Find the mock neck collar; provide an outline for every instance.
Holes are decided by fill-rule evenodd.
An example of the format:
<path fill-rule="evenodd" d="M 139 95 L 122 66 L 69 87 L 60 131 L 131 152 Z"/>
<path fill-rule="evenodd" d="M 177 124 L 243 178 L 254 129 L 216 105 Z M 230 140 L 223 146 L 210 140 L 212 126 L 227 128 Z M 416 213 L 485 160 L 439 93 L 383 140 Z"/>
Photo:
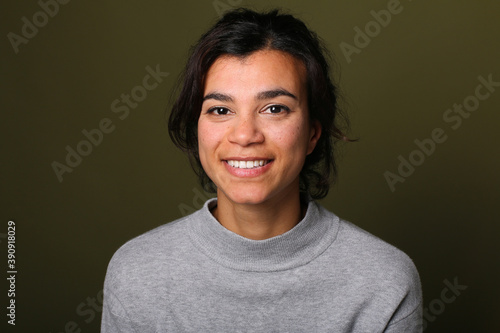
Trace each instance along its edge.
<path fill-rule="evenodd" d="M 211 259 L 226 267 L 238 270 L 264 272 L 285 270 L 304 265 L 313 260 L 327 249 L 335 239 L 338 231 L 339 218 L 322 207 L 314 201 L 309 201 L 304 218 L 290 230 L 283 234 L 264 240 L 254 240 L 243 237 L 223 227 L 213 216 L 210 211 L 217 203 L 216 199 L 211 199 L 204 203 L 203 208 L 193 214 L 189 226 L 189 235 L 195 246 Z"/>

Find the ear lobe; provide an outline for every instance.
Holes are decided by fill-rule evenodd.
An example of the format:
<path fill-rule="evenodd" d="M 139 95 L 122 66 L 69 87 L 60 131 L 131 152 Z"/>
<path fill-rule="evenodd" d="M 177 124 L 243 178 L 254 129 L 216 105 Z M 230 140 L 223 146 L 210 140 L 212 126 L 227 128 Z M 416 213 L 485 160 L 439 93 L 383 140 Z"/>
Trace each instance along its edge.
<path fill-rule="evenodd" d="M 307 154 L 308 155 L 312 153 L 320 137 L 322 132 L 322 128 L 320 122 L 317 120 L 313 120 L 311 126 L 309 141 L 308 147 Z"/>

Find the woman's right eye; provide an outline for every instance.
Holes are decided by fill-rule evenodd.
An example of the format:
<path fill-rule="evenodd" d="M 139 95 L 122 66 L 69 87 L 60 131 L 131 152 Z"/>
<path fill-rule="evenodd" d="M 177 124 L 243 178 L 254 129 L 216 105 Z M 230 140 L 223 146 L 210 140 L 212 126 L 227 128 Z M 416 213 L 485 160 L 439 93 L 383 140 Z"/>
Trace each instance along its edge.
<path fill-rule="evenodd" d="M 224 107 L 213 107 L 208 110 L 208 113 L 218 115 L 225 115 L 229 113 L 229 109 L 228 109 Z"/>

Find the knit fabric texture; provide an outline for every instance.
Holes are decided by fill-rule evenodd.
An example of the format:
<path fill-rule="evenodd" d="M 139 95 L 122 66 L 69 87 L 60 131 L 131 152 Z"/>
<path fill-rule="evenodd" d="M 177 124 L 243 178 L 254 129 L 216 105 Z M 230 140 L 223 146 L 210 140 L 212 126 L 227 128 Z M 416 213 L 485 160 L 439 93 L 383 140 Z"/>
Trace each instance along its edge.
<path fill-rule="evenodd" d="M 266 240 L 253 240 L 245 238 L 224 228 L 210 213 L 210 208 L 217 204 L 216 198 L 207 201 L 202 209 L 190 215 L 152 230 L 127 242 L 114 255 L 110 262 L 105 279 L 103 313 L 101 328 L 102 333 L 129 332 L 145 333 L 152 332 L 350 332 L 422 332 L 422 296 L 418 273 L 411 259 L 400 250 L 330 212 L 314 201 L 309 202 L 305 217 L 292 229 L 281 235 Z"/>

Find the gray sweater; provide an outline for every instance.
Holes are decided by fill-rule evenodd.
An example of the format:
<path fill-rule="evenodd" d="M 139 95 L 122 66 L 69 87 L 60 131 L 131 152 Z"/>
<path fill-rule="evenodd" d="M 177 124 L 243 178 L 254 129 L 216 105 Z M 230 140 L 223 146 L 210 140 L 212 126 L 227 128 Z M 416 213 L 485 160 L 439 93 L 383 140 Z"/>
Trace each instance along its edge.
<path fill-rule="evenodd" d="M 422 304 L 420 283 L 418 273 L 410 258 L 401 251 L 333 214 L 314 202 L 310 202 L 304 219 L 291 230 L 281 235 L 265 240 L 250 240 L 225 229 L 211 214 L 209 208 L 217 202 L 213 199 L 206 202 L 203 208 L 188 216 L 159 227 L 129 241 L 115 253 L 109 264 L 105 281 L 101 332 L 111 333 L 118 332 L 232 332 L 422 332 Z"/>

